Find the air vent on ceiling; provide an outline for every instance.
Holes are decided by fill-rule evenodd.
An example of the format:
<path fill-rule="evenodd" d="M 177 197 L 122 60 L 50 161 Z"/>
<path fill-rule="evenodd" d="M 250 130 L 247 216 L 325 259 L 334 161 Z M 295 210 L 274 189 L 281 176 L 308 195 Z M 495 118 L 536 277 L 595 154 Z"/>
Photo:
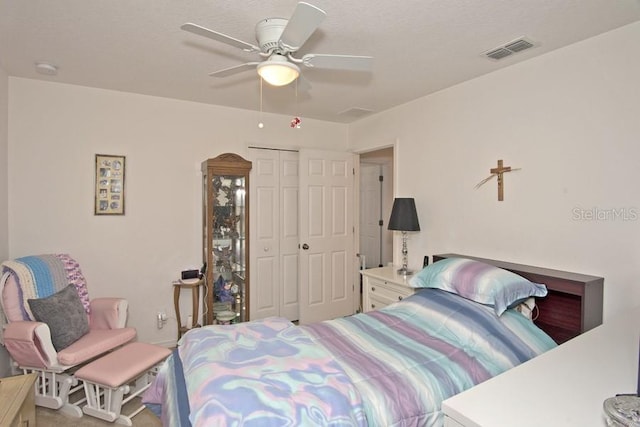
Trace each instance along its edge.
<path fill-rule="evenodd" d="M 338 113 L 338 115 L 344 116 L 352 118 L 360 118 L 370 114 L 373 113 L 373 110 L 363 108 L 359 107 L 353 107 L 342 111 Z"/>
<path fill-rule="evenodd" d="M 514 52 L 509 51 L 508 49 L 502 48 L 499 48 L 492 50 L 485 53 L 485 55 L 492 59 L 497 60 L 501 59 L 512 54 Z"/>
<path fill-rule="evenodd" d="M 530 40 L 523 37 L 514 40 L 502 45 L 484 52 L 485 56 L 489 58 L 494 60 L 498 60 L 513 54 L 517 53 L 535 46 L 535 44 Z"/>

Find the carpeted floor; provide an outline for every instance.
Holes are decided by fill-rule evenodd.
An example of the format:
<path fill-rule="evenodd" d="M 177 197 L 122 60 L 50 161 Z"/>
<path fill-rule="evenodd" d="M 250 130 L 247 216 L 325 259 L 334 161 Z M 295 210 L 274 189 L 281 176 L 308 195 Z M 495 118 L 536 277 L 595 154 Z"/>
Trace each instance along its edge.
<path fill-rule="evenodd" d="M 36 407 L 36 423 L 38 427 L 96 427 L 113 426 L 118 425 L 86 415 L 80 418 L 73 418 L 60 413 L 57 411 L 46 408 Z M 146 427 L 161 427 L 162 425 L 159 419 L 149 410 L 146 408 L 132 419 L 133 426 Z M 122 413 L 127 414 L 132 412 L 141 405 L 140 398 L 134 398 L 124 406 Z"/>

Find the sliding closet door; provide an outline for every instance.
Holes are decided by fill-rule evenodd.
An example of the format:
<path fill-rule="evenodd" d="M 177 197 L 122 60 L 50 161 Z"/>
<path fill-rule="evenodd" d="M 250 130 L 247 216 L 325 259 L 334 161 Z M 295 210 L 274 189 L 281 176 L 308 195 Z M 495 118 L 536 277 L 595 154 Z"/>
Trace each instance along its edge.
<path fill-rule="evenodd" d="M 250 304 L 251 321 L 271 316 L 281 316 L 291 320 L 298 320 L 298 240 L 298 153 L 263 149 L 250 149 L 250 157 L 254 166 L 252 173 L 250 195 L 252 201 L 251 224 L 253 246 L 250 254 L 252 269 L 252 285 Z"/>
<path fill-rule="evenodd" d="M 353 271 L 356 260 L 354 248 L 354 155 L 350 153 L 312 150 L 300 150 L 300 313 L 300 323 L 308 323 L 353 314 L 354 288 Z"/>

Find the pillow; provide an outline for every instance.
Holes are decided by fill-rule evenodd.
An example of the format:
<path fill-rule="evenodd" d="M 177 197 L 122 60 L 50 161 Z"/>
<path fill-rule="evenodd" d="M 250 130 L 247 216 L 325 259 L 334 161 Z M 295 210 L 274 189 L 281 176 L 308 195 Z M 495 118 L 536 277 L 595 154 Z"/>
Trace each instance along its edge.
<path fill-rule="evenodd" d="M 436 288 L 456 294 L 479 303 L 492 306 L 498 316 L 513 305 L 519 303 L 528 298 L 546 296 L 547 290 L 545 285 L 534 283 L 512 272 L 478 261 L 462 258 L 448 258 L 436 262 L 426 267 L 409 280 L 409 285 L 416 288 Z"/>
<path fill-rule="evenodd" d="M 89 332 L 89 327 L 87 314 L 81 301 L 74 285 L 68 285 L 67 287 L 49 297 L 37 299 L 28 299 L 29 306 L 36 320 L 47 324 L 51 331 L 51 337 L 54 348 L 59 352 L 70 345 Z"/>

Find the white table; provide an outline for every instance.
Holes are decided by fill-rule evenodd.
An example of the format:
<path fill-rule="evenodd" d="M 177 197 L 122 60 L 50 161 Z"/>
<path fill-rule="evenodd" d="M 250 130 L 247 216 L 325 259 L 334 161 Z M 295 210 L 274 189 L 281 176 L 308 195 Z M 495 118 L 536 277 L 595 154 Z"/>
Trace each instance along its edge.
<path fill-rule="evenodd" d="M 569 341 L 562 345 L 462 393 L 444 401 L 442 406 L 445 417 L 445 427 L 530 427 L 551 426 L 574 427 L 601 427 L 606 426 L 603 409 L 603 401 L 619 393 L 635 393 L 637 388 L 639 357 L 640 319 L 640 307 L 613 317 L 598 327 Z"/>

